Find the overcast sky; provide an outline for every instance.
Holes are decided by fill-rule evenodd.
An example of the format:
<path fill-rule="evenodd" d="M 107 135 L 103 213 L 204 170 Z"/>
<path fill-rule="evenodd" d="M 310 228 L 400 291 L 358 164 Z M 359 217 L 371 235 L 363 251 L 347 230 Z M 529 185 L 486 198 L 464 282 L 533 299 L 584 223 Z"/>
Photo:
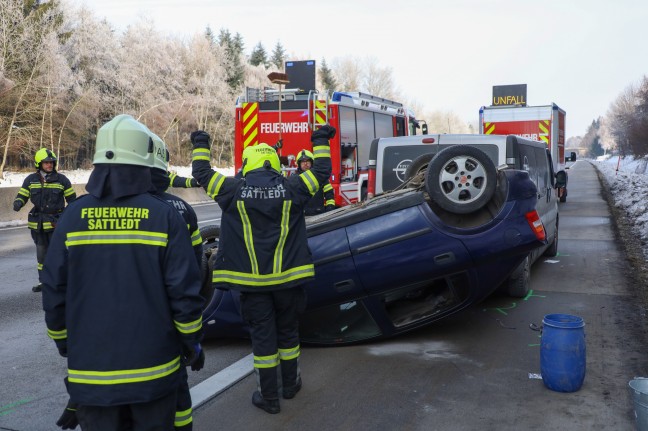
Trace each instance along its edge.
<path fill-rule="evenodd" d="M 648 0 L 406 0 L 398 1 L 376 0 L 211 0 L 72 0 L 74 4 L 85 4 L 119 30 L 136 21 L 140 15 L 149 16 L 162 32 L 177 35 L 190 35 L 209 26 L 217 33 L 222 27 L 243 37 L 247 55 L 260 40 L 269 54 L 279 40 L 289 55 L 329 62 L 347 56 L 377 58 L 379 66 L 391 68 L 396 86 L 406 98 L 420 103 L 426 111 L 451 110 L 466 121 L 477 125 L 479 108 L 490 103 L 493 85 L 526 84 L 528 105 L 545 105 L 555 103 L 567 112 L 567 136 L 583 135 L 592 120 L 605 114 L 611 102 L 629 85 L 638 83 L 648 71 L 648 55 L 646 29 L 648 22 Z"/>

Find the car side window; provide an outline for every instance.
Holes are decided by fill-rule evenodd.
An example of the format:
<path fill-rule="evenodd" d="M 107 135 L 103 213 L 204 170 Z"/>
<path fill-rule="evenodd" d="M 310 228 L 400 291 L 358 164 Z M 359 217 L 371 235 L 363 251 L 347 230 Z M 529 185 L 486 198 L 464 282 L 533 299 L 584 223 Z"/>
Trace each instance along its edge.
<path fill-rule="evenodd" d="M 526 170 L 529 174 L 530 179 L 535 183 L 539 189 L 538 178 L 538 172 L 535 153 L 534 148 L 530 146 L 523 145 L 519 145 L 519 164 L 523 170 Z"/>
<path fill-rule="evenodd" d="M 546 149 L 541 148 L 534 148 L 535 152 L 537 164 L 538 174 L 538 181 L 537 188 L 549 188 L 549 168 Z"/>

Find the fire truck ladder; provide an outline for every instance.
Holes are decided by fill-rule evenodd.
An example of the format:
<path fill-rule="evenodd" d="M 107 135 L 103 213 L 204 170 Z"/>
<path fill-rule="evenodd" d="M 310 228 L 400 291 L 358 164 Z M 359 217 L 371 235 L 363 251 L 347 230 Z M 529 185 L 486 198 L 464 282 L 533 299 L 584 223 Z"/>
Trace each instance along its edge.
<path fill-rule="evenodd" d="M 329 102 L 328 91 L 321 95 L 317 90 L 310 90 L 308 96 L 309 106 L 312 100 L 313 109 L 308 108 L 308 124 L 313 131 L 328 123 L 328 106 Z"/>

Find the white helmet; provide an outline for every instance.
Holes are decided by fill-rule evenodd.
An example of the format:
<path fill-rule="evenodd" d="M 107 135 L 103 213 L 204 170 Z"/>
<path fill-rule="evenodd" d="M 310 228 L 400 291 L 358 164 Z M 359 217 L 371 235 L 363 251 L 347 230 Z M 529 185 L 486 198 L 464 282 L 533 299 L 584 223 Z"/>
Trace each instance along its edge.
<path fill-rule="evenodd" d="M 155 138 L 163 144 L 162 140 L 153 133 L 143 124 L 126 114 L 120 114 L 102 126 L 97 133 L 96 148 L 92 164 L 122 164 L 155 167 Z"/>

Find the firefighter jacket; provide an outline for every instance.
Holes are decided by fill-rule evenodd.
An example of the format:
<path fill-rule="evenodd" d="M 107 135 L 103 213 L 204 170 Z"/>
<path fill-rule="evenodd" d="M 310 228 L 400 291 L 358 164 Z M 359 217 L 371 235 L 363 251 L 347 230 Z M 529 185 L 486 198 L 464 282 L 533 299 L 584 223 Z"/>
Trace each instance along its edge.
<path fill-rule="evenodd" d="M 71 401 L 82 405 L 110 406 L 151 401 L 177 390 L 180 380 L 182 345 L 194 345 L 200 341 L 202 334 L 200 276 L 185 223 L 178 211 L 156 195 L 142 193 L 118 198 L 111 194 L 98 198 L 91 194 L 84 195 L 68 206 L 55 230 L 46 258 L 42 277 L 43 289 L 43 305 L 48 334 L 60 346 L 67 346 L 69 391 Z"/>
<path fill-rule="evenodd" d="M 31 174 L 26 177 L 14 201 L 14 205 L 17 201 L 21 207 L 25 206 L 28 200 L 32 202 L 34 206 L 30 211 L 28 215 L 28 226 L 30 229 L 37 230 L 51 231 L 55 226 L 59 218 L 65 207 L 65 202 L 69 203 L 75 199 L 76 195 L 69 179 L 65 176 L 55 171 L 51 172 L 53 173 L 42 175 L 41 170 Z"/>
<path fill-rule="evenodd" d="M 167 174 L 169 178 L 169 184 L 167 188 L 173 187 L 174 188 L 188 188 L 199 187 L 198 182 L 193 178 L 187 178 L 178 176 L 177 173 L 168 170 Z"/>
<path fill-rule="evenodd" d="M 321 188 L 314 194 L 312 198 L 307 204 L 304 211 L 306 216 L 316 215 L 330 210 L 335 209 L 334 191 L 328 178 Z M 298 168 L 296 172 L 299 174 L 305 172 Z"/>
<path fill-rule="evenodd" d="M 252 170 L 242 178 L 226 177 L 210 168 L 209 149 L 197 147 L 193 149 L 192 174 L 218 204 L 222 210 L 219 246 L 215 262 L 212 280 L 216 288 L 244 291 L 270 291 L 293 287 L 304 283 L 314 277 L 314 267 L 307 241 L 304 213 L 304 207 L 330 176 L 331 172 L 330 150 L 327 139 L 316 139 L 314 143 L 314 163 L 312 169 L 299 175 L 284 176 L 274 170 L 262 168 Z"/>

